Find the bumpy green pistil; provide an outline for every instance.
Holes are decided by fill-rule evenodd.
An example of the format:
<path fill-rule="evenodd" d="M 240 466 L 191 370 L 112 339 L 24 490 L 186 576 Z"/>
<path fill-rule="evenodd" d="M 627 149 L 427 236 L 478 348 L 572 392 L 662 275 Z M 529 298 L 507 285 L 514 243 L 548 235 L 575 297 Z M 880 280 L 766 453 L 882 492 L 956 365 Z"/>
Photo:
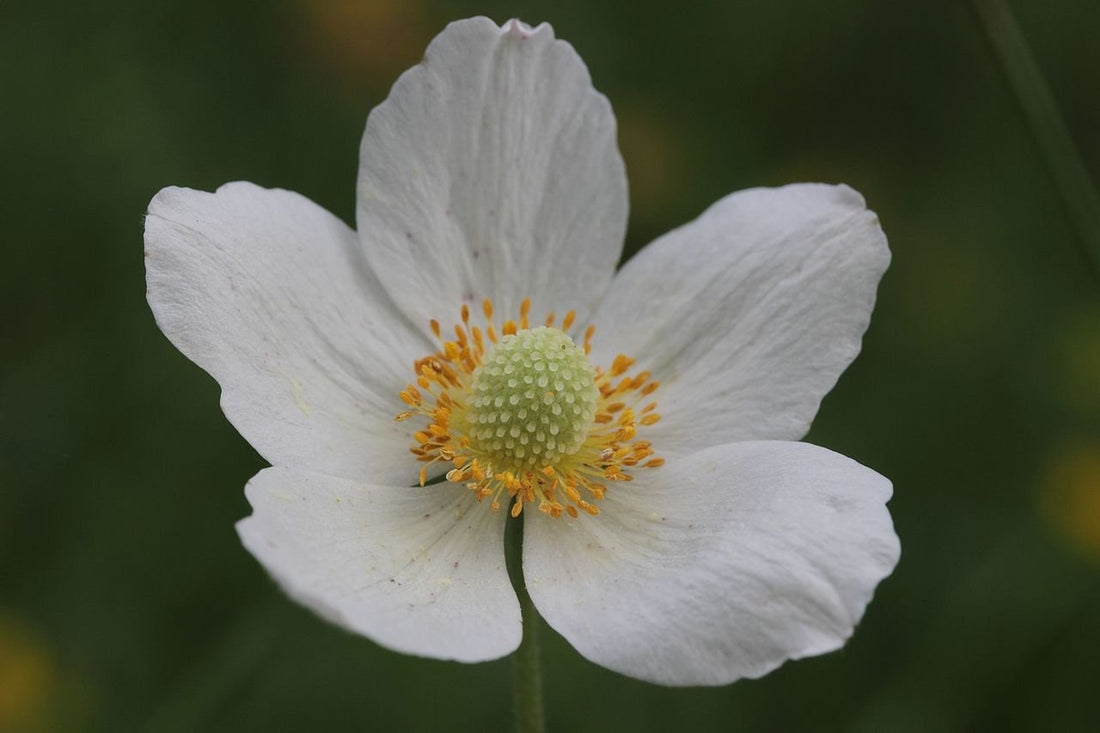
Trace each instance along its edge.
<path fill-rule="evenodd" d="M 563 332 L 555 328 L 539 327 L 505 337 L 487 353 L 482 364 L 474 373 L 473 394 L 468 415 L 471 448 L 499 470 L 527 470 L 555 464 L 563 457 L 576 453 L 584 443 L 595 417 L 598 392 L 595 382 L 595 371 L 584 352 Z"/>

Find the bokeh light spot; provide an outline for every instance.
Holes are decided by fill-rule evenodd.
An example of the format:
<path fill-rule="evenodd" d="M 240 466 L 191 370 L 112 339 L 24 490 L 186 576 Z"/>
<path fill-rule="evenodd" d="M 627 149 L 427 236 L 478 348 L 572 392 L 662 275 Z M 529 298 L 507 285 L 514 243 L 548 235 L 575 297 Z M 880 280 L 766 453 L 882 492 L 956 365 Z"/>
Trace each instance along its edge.
<path fill-rule="evenodd" d="M 22 623 L 8 616 L 0 615 L 0 731 L 27 731 L 47 729 L 47 720 L 56 680 L 55 670 L 49 652 L 41 638 L 34 634 Z"/>
<path fill-rule="evenodd" d="M 1044 515 L 1054 528 L 1078 550 L 1096 562 L 1100 562 L 1100 436 L 1090 440 L 1068 443 L 1056 449 L 1049 458 L 1039 484 L 1041 507 Z"/>

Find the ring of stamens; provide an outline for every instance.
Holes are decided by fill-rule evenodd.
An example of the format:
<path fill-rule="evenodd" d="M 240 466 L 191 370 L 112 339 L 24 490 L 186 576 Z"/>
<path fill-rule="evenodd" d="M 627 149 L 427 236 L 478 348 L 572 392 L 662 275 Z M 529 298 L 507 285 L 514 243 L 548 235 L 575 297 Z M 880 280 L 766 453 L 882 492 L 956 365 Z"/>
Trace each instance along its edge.
<path fill-rule="evenodd" d="M 425 429 L 414 432 L 412 454 L 423 464 L 418 481 L 424 487 L 431 463 L 451 464 L 445 479 L 464 484 L 496 512 L 504 500 L 512 500 L 511 516 L 519 516 L 526 504 L 537 503 L 538 510 L 552 517 L 600 514 L 596 502 L 604 498 L 609 483 L 633 480 L 633 470 L 663 466 L 649 441 L 636 439 L 637 432 L 661 419 L 650 397 L 660 384 L 646 372 L 628 376 L 634 360 L 620 353 L 606 370 L 592 366 L 588 359 L 595 327 L 589 324 L 579 347 L 568 335 L 576 316 L 571 310 L 558 328 L 551 313 L 542 325 L 532 329 L 529 321 L 530 299 L 523 300 L 518 321 L 506 320 L 497 332 L 491 300 L 483 302 L 484 328 L 471 324 L 469 306 L 462 305 L 461 324 L 454 327 L 454 339 L 445 338 L 438 320 L 429 322 L 440 350 L 414 363 L 417 383 L 408 385 L 399 395 L 409 408 L 395 417 L 399 422 L 419 416 L 428 419 Z"/>

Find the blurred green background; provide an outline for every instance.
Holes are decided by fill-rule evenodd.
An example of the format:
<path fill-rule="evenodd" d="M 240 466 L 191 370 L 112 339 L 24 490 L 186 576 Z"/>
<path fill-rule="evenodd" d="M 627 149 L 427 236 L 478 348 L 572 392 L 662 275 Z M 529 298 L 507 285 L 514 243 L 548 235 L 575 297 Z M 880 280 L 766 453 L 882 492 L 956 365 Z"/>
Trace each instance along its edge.
<path fill-rule="evenodd" d="M 475 14 L 548 22 L 577 48 L 616 110 L 633 199 L 627 254 L 736 189 L 806 180 L 850 183 L 877 209 L 895 253 L 862 354 L 823 405 L 808 440 L 852 456 L 894 479 L 892 510 L 904 552 L 849 645 L 838 653 L 786 665 L 768 677 L 715 689 L 665 689 L 637 682 L 592 665 L 546 630 L 547 695 L 550 730 L 1095 731 L 1100 724 L 1100 285 L 976 13 L 965 2 L 478 2 L 431 0 L 232 2 L 207 0 L 91 3 L 5 1 L 0 7 L 0 159 L 4 262 L 0 277 L 0 731 L 506 730 L 511 724 L 508 661 L 469 666 L 403 657 L 331 627 L 284 598 L 237 539 L 232 524 L 249 512 L 241 487 L 264 463 L 220 415 L 217 384 L 179 354 L 157 330 L 144 299 L 142 216 L 152 194 L 170 183 L 209 190 L 235 179 L 297 190 L 353 223 L 358 142 L 367 112 L 448 20 Z M 1100 2 L 1016 0 L 1013 6 L 1088 170 L 1100 176 Z"/>

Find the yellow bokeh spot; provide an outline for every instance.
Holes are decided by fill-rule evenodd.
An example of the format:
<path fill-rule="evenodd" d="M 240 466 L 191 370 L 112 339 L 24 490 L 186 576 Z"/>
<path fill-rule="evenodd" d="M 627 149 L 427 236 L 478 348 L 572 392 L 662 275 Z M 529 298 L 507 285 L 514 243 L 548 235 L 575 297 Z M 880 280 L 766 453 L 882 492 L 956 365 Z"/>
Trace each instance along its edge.
<path fill-rule="evenodd" d="M 628 103 L 617 105 L 618 138 L 622 154 L 629 171 L 631 207 L 634 216 L 652 216 L 654 211 L 665 211 L 672 205 L 674 193 L 684 188 L 686 177 L 683 161 L 688 157 L 681 140 L 685 131 L 676 129 L 659 117 L 650 105 Z"/>
<path fill-rule="evenodd" d="M 304 51 L 324 65 L 326 73 L 334 75 L 354 91 L 364 88 L 375 93 L 384 93 L 398 73 L 420 61 L 425 45 L 441 22 L 421 0 L 300 0 L 297 4 L 302 20 Z"/>
<path fill-rule="evenodd" d="M 1055 451 L 1049 460 L 1040 483 L 1040 502 L 1045 517 L 1055 528 L 1079 550 L 1092 559 L 1100 563 L 1100 438 L 1066 445 Z"/>
<path fill-rule="evenodd" d="M 0 731 L 32 731 L 48 729 L 51 702 L 56 685 L 56 676 L 53 663 L 44 643 L 23 624 L 9 617 L 0 615 Z"/>

